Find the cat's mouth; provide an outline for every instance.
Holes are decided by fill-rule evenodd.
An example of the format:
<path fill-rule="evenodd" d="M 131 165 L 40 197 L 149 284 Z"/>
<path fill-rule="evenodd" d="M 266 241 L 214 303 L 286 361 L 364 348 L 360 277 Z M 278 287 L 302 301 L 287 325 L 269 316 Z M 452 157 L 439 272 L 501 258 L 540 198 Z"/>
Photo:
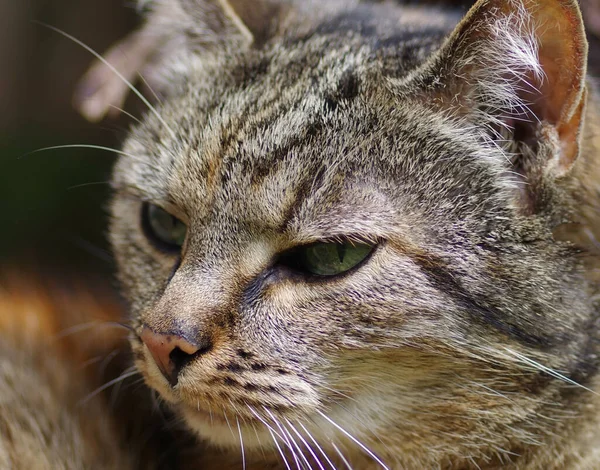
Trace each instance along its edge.
<path fill-rule="evenodd" d="M 138 352 L 136 364 L 144 376 L 148 385 L 159 393 L 163 399 L 176 409 L 191 430 L 201 437 L 221 446 L 239 447 L 242 440 L 246 448 L 261 448 L 261 443 L 270 442 L 285 432 L 279 439 L 284 439 L 291 430 L 287 430 L 286 423 L 294 423 L 311 414 L 318 407 L 320 398 L 310 384 L 301 380 L 280 365 L 273 366 L 257 360 L 243 371 L 223 370 L 198 363 L 190 363 L 181 371 L 176 384 L 170 382 L 152 354 L 140 339 L 136 338 L 133 350 Z"/>

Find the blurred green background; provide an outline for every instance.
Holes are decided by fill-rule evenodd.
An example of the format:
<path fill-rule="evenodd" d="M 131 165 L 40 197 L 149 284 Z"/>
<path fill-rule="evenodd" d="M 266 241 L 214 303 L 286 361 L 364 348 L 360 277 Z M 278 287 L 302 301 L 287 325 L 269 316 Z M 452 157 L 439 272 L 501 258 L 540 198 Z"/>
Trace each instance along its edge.
<path fill-rule="evenodd" d="M 122 0 L 53 1 L 47 0 L 0 0 L 0 142 L 0 263 L 3 268 L 26 267 L 35 270 L 82 272 L 111 271 L 111 263 L 105 238 L 109 175 L 114 156 L 109 152 L 75 149 L 50 150 L 31 154 L 34 150 L 65 144 L 92 144 L 118 148 L 129 125 L 127 117 L 95 124 L 87 123 L 72 107 L 72 95 L 78 81 L 92 61 L 90 53 L 66 38 L 37 23 L 42 22 L 59 28 L 80 39 L 97 51 L 104 52 L 109 46 L 137 25 L 138 19 L 133 2 L 127 3 Z"/>
<path fill-rule="evenodd" d="M 118 148 L 130 123 L 126 116 L 94 124 L 86 122 L 72 107 L 72 95 L 78 81 L 93 59 L 89 52 L 66 38 L 34 22 L 39 21 L 59 28 L 83 41 L 95 50 L 102 52 L 137 25 L 139 20 L 133 0 L 27 0 L 0 0 L 0 158 L 0 267 L 12 269 L 19 266 L 47 272 L 92 273 L 112 271 L 112 263 L 105 238 L 106 226 L 106 209 L 109 191 L 107 183 L 114 157 L 111 153 L 93 150 L 67 149 L 28 153 L 49 146 L 76 144 L 92 144 Z M 600 49 L 598 41 L 591 37 L 591 69 L 598 72 Z M 135 115 L 139 115 L 143 108 L 132 98 L 126 107 Z M 450 3 L 462 0 L 445 0 Z"/>

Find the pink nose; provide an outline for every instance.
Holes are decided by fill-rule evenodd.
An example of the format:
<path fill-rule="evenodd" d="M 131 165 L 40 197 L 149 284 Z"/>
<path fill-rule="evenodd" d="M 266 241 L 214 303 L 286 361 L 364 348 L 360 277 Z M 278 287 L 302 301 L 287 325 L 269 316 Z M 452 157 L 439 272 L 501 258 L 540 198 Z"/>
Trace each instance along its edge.
<path fill-rule="evenodd" d="M 182 368 L 196 356 L 199 351 L 207 352 L 211 347 L 201 347 L 191 343 L 179 335 L 171 334 L 161 334 L 153 332 L 150 328 L 144 327 L 141 335 L 141 339 L 148 349 L 160 371 L 169 382 L 173 386 L 177 384 L 179 374 Z"/>

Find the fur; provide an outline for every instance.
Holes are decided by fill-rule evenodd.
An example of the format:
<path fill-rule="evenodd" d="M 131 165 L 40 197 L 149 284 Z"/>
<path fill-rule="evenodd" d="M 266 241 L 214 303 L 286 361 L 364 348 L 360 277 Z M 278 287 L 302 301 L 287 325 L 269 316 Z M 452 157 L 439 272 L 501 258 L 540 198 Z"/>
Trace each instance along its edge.
<path fill-rule="evenodd" d="M 594 431 L 598 425 L 598 318 L 594 277 L 596 248 L 581 241 L 597 229 L 597 195 L 589 192 L 581 167 L 597 174 L 595 131 L 598 120 L 593 87 L 585 82 L 585 38 L 576 4 L 569 2 L 511 2 L 480 1 L 453 32 L 455 15 L 384 4 L 328 5 L 327 15 L 285 8 L 276 26 L 265 24 L 271 36 L 256 44 L 235 29 L 228 10 L 213 10 L 220 2 L 183 2 L 194 11 L 193 32 L 176 33 L 176 7 L 166 0 L 154 6 L 170 37 L 185 44 L 156 65 L 164 78 L 155 84 L 167 98 L 158 110 L 171 132 L 152 113 L 129 136 L 124 150 L 143 159 L 121 158 L 114 173 L 115 196 L 111 234 L 138 336 L 143 328 L 193 338 L 210 337 L 212 350 L 184 367 L 174 387 L 165 381 L 139 337 L 131 337 L 136 363 L 148 381 L 201 438 L 216 446 L 235 449 L 242 443 L 250 461 L 261 450 L 277 459 L 277 446 L 289 448 L 287 459 L 314 459 L 319 448 L 338 466 L 346 458 L 354 468 L 466 469 L 470 468 L 585 469 L 600 465 Z M 368 262 L 351 275 L 314 283 L 287 276 L 277 267 L 278 254 L 298 245 L 335 238 L 370 240 L 378 245 Z M 139 228 L 141 201 L 160 205 L 188 225 L 189 234 L 180 257 L 159 253 Z M 558 50 L 549 32 L 554 22 L 571 36 Z M 587 103 L 587 127 L 582 128 L 584 99 Z"/>
<path fill-rule="evenodd" d="M 380 2 L 293 2 L 226 0 L 160 0 L 142 2 L 148 16 L 144 27 L 122 43 L 134 57 L 120 78 L 131 78 L 141 69 L 160 101 L 129 134 L 114 172 L 111 235 L 123 290 L 130 302 L 131 344 L 136 366 L 150 385 L 198 438 L 189 468 L 291 468 L 438 469 L 587 470 L 600 467 L 600 350 L 598 280 L 600 119 L 595 85 L 586 75 L 587 45 L 577 4 L 570 0 L 480 0 L 460 23 L 458 13 Z M 302 245 L 325 240 L 355 240 L 377 246 L 367 260 L 349 273 L 327 279 L 302 276 L 282 267 L 281 254 Z M 165 379 L 142 336 L 146 330 L 208 346 L 187 361 L 174 382 Z M 166 252 L 153 244 L 142 224 L 142 207 L 151 202 L 187 224 L 188 235 L 180 253 Z M 86 78 L 98 88 L 82 111 L 95 118 L 123 99 L 127 86 L 110 79 L 106 67 L 96 66 Z"/>
<path fill-rule="evenodd" d="M 109 352 L 113 360 L 123 343 L 124 335 L 106 322 L 113 313 L 121 313 L 121 308 L 106 295 L 101 303 L 96 296 L 102 291 L 97 286 L 94 292 L 77 283 L 74 292 L 67 289 L 68 283 L 50 285 L 32 282 L 32 275 L 17 276 L 14 268 L 9 276 L 3 275 L 1 280 L 0 301 L 0 468 L 20 470 L 38 469 L 43 470 L 92 468 L 97 469 L 133 469 L 135 458 L 118 438 L 120 434 L 110 408 L 94 389 L 103 383 L 98 375 L 104 369 L 114 371 L 104 359 Z"/>

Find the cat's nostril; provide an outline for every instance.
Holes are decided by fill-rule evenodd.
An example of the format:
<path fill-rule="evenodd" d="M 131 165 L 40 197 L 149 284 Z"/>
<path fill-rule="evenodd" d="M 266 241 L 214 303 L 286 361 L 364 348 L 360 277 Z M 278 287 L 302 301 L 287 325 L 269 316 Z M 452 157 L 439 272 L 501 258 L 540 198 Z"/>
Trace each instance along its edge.
<path fill-rule="evenodd" d="M 195 351 L 191 352 L 193 350 L 189 349 L 187 351 L 183 350 L 178 346 L 173 349 L 169 354 L 169 359 L 173 364 L 175 368 L 177 375 L 181 369 L 189 362 L 196 357 L 200 356 L 208 352 L 212 349 L 212 342 L 204 342 L 197 347 Z M 176 383 L 176 377 L 175 380 Z"/>
<path fill-rule="evenodd" d="M 174 334 L 162 334 L 153 332 L 150 328 L 144 327 L 140 338 L 147 347 L 160 371 L 173 387 L 177 384 L 179 374 L 182 368 L 194 358 L 209 352 L 212 348 L 212 343 L 208 340 L 204 341 L 200 344 L 192 343 L 181 336 Z"/>

